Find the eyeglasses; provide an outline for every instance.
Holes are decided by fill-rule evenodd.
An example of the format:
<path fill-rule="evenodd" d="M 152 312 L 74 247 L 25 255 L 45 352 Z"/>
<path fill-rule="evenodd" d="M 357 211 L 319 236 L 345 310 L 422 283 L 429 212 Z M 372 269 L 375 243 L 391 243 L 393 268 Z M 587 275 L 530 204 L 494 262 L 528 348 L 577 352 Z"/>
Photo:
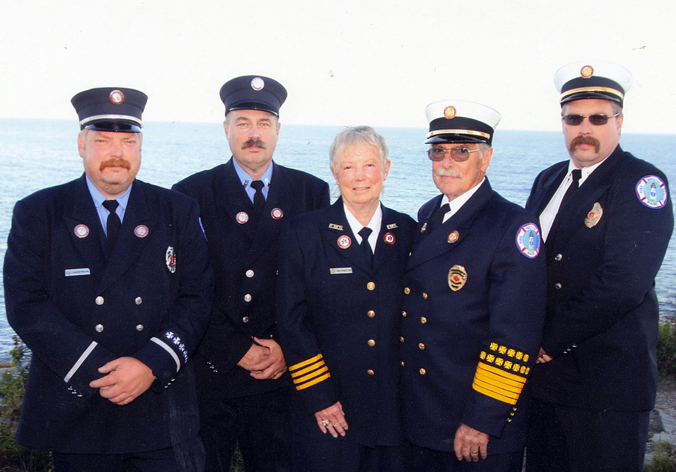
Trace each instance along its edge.
<path fill-rule="evenodd" d="M 609 116 L 602 114 L 597 114 L 591 115 L 587 117 L 581 115 L 573 114 L 562 116 L 562 119 L 566 125 L 575 126 L 581 125 L 585 118 L 589 118 L 590 123 L 595 126 L 601 126 L 606 125 L 610 118 L 614 118 L 620 115 L 620 113 L 618 113 L 609 117 Z"/>
<path fill-rule="evenodd" d="M 453 161 L 458 162 L 463 162 L 468 160 L 471 154 L 471 153 L 481 151 L 477 149 L 472 150 L 465 147 L 454 147 L 450 149 L 446 149 L 442 147 L 433 147 L 428 150 L 428 156 L 430 160 L 435 161 L 441 161 L 445 158 L 446 154 L 450 154 Z"/>

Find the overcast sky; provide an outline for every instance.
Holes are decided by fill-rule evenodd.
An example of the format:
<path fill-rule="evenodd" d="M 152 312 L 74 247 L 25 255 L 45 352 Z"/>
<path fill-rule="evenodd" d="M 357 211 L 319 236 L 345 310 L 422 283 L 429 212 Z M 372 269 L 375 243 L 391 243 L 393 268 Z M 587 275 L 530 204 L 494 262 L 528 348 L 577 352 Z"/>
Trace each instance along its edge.
<path fill-rule="evenodd" d="M 634 74 L 634 83 L 625 100 L 624 132 L 676 133 L 676 3 L 672 0 L 615 1 L 437 0 L 337 0 L 333 1 L 277 0 L 118 0 L 0 0 L 0 118 L 77 118 L 69 99 L 81 90 L 102 86 L 134 87 L 150 95 L 144 121 L 221 122 L 224 110 L 217 93 L 224 82 L 237 75 L 258 74 L 276 78 L 289 90 L 289 97 L 280 114 L 283 124 L 402 126 L 426 127 L 424 108 L 428 103 L 446 98 L 475 100 L 496 108 L 503 116 L 499 129 L 560 130 L 558 95 L 551 80 L 556 69 L 570 62 L 604 60 L 621 63 Z"/>

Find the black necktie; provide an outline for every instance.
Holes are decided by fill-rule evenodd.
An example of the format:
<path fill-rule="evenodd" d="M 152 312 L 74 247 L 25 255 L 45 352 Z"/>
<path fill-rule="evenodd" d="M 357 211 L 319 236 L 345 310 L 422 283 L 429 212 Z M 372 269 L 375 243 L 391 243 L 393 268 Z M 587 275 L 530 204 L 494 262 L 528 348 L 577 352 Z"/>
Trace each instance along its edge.
<path fill-rule="evenodd" d="M 368 239 L 373 230 L 367 227 L 363 227 L 358 233 L 362 238 L 361 245 L 365 253 L 368 264 L 371 266 L 373 265 L 373 252 L 370 244 Z"/>
<path fill-rule="evenodd" d="M 116 212 L 116 209 L 119 204 L 116 200 L 107 200 L 103 202 L 103 206 L 109 211 L 106 230 L 107 236 L 107 251 L 109 255 L 112 251 L 120 230 L 121 222 Z"/>
<path fill-rule="evenodd" d="M 573 194 L 579 187 L 579 181 L 581 177 L 581 169 L 574 169 L 572 172 L 572 181 L 569 187 L 564 195 L 559 208 L 562 208 L 566 202 Z"/>
<path fill-rule="evenodd" d="M 264 207 L 265 203 L 265 198 L 263 194 L 262 189 L 264 187 L 264 183 L 260 180 L 256 180 L 251 183 L 251 187 L 256 190 L 253 201 L 255 211 L 259 214 L 261 213 Z"/>
<path fill-rule="evenodd" d="M 450 211 L 450 204 L 446 203 L 440 207 L 438 211 L 434 214 L 429 223 L 427 229 L 428 232 L 431 232 L 443 223 L 444 216 Z"/>

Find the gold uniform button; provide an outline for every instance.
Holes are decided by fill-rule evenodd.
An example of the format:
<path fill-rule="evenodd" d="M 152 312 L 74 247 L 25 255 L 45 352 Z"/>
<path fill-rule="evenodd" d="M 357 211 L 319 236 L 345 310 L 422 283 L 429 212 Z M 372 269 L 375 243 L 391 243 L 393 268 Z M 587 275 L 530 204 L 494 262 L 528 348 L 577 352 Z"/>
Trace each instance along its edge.
<path fill-rule="evenodd" d="M 419 343 L 418 347 L 419 347 L 420 350 L 424 350 L 425 348 L 425 344 L 423 343 Z"/>
<path fill-rule="evenodd" d="M 369 339 L 367 343 L 368 345 L 368 346 L 372 347 L 375 346 L 376 343 L 375 340 L 371 339 Z"/>
<path fill-rule="evenodd" d="M 104 326 L 102 324 L 98 324 L 95 326 L 95 330 L 99 333 L 100 333 L 104 330 Z"/>
<path fill-rule="evenodd" d="M 370 369 L 368 369 L 367 372 L 368 375 L 371 376 L 375 375 L 375 374 L 374 370 Z"/>
<path fill-rule="evenodd" d="M 423 291 L 422 295 L 425 300 L 429 299 L 428 298 L 428 294 L 424 292 Z"/>
<path fill-rule="evenodd" d="M 422 367 L 419 371 L 420 375 L 426 375 L 426 370 L 423 368 Z"/>
<path fill-rule="evenodd" d="M 400 342 L 403 342 L 401 343 L 405 342 L 405 339 L 402 335 L 400 338 Z"/>
<path fill-rule="evenodd" d="M 100 306 L 104 304 L 104 298 L 101 296 L 97 296 L 95 300 L 95 303 Z"/>
<path fill-rule="evenodd" d="M 247 278 L 252 278 L 254 275 L 254 271 L 250 269 L 248 270 L 247 270 L 245 274 Z"/>
<path fill-rule="evenodd" d="M 403 360 L 400 362 L 402 367 L 406 366 L 405 365 L 405 363 Z"/>
<path fill-rule="evenodd" d="M 510 423 L 512 422 L 512 418 L 507 418 L 507 422 Z"/>
<path fill-rule="evenodd" d="M 140 332 L 143 331 L 144 327 L 142 324 L 138 324 L 136 327 L 136 330 Z"/>
<path fill-rule="evenodd" d="M 367 284 L 367 288 L 369 291 L 373 291 L 375 288 L 375 284 L 374 282 L 370 282 Z"/>
<path fill-rule="evenodd" d="M 411 293 L 411 291 L 409 287 L 405 287 L 404 292 L 407 295 Z"/>
<path fill-rule="evenodd" d="M 370 309 L 367 313 L 368 317 L 371 318 L 375 317 L 375 311 L 371 310 Z"/>
<path fill-rule="evenodd" d="M 142 304 L 143 301 L 141 297 L 136 297 L 135 300 L 135 304 L 138 305 Z"/>
<path fill-rule="evenodd" d="M 251 302 L 252 298 L 253 297 L 249 294 L 246 294 L 244 297 L 244 301 L 248 303 L 249 302 Z"/>
<path fill-rule="evenodd" d="M 406 317 L 407 316 L 407 312 L 406 311 L 402 311 L 402 317 Z"/>
<path fill-rule="evenodd" d="M 426 324 L 427 322 L 427 318 L 425 317 L 421 317 L 420 320 L 421 324 Z"/>

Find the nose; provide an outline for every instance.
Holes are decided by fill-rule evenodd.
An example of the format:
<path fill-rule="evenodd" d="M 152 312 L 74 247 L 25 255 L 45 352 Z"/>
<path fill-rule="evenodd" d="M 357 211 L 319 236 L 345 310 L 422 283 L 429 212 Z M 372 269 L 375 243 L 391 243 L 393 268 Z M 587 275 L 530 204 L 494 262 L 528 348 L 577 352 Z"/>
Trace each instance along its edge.
<path fill-rule="evenodd" d="M 582 122 L 579 127 L 579 130 L 580 134 L 591 134 L 592 129 L 592 125 L 588 118 L 585 118 Z"/>
<path fill-rule="evenodd" d="M 363 166 L 355 166 L 355 173 L 354 175 L 356 180 L 363 180 L 365 177 L 365 170 Z"/>
<path fill-rule="evenodd" d="M 453 166 L 455 162 L 452 158 L 451 155 L 450 151 L 446 151 L 446 152 L 442 161 L 441 162 L 443 167 L 448 168 Z"/>
<path fill-rule="evenodd" d="M 249 137 L 253 137 L 256 138 L 261 136 L 261 134 L 260 129 L 256 126 L 251 126 L 249 130 Z"/>
<path fill-rule="evenodd" d="M 120 141 L 113 140 L 111 144 L 111 155 L 117 157 L 119 157 L 123 155 L 123 143 Z"/>

